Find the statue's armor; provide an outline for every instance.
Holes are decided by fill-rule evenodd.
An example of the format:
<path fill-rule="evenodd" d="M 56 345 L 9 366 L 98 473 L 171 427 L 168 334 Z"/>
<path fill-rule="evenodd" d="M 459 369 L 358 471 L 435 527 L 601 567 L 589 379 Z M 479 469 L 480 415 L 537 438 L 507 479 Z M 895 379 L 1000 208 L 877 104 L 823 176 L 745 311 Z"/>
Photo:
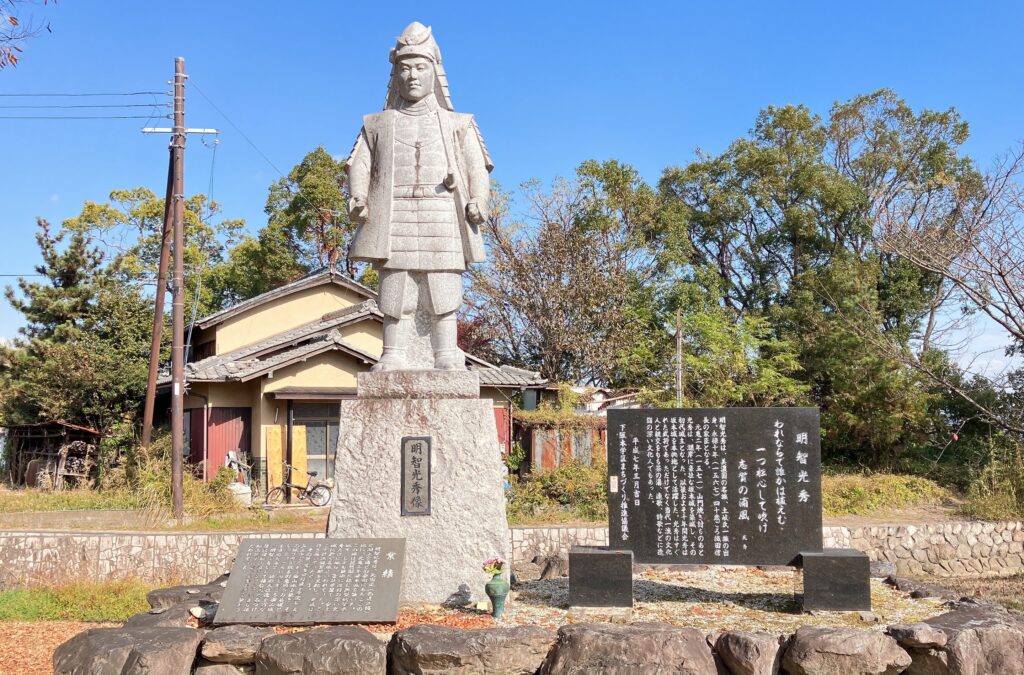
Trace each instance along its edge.
<path fill-rule="evenodd" d="M 443 183 L 449 171 L 436 108 L 421 100 L 419 105 L 407 106 L 395 117 L 393 160 L 393 200 L 391 209 L 390 236 L 391 255 L 383 269 L 419 271 L 460 271 L 466 268 L 454 197 Z"/>
<path fill-rule="evenodd" d="M 384 110 L 367 116 L 346 165 L 350 212 L 359 224 L 348 252 L 351 260 L 370 262 L 379 272 L 378 306 L 383 316 L 383 353 L 373 370 L 392 370 L 427 366 L 447 370 L 464 370 L 466 357 L 458 347 L 456 313 L 462 302 L 462 274 L 468 265 L 486 260 L 480 220 L 487 211 L 492 163 L 472 115 L 454 112 L 439 49 L 428 28 L 414 21 L 402 33 L 389 57 L 393 67 Z M 402 65 L 408 57 L 430 61 L 433 71 L 422 70 L 425 77 L 433 76 L 432 87 L 421 97 L 402 94 Z M 422 346 L 422 338 L 428 337 L 433 363 L 416 356 L 411 362 L 407 354 L 413 342 Z M 423 327 L 429 327 L 429 337 L 423 334 Z"/>

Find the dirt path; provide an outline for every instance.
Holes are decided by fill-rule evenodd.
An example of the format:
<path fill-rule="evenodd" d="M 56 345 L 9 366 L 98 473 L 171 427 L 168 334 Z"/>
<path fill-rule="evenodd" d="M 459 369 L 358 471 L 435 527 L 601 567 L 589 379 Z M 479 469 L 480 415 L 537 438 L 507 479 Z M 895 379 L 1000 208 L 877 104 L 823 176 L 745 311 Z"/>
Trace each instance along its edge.
<path fill-rule="evenodd" d="M 54 621 L 22 622 L 18 621 L 0 621 L 0 645 L 2 649 L 0 656 L 0 675 L 52 675 L 52 655 L 57 646 L 79 633 L 90 628 L 118 625 L 114 624 Z"/>

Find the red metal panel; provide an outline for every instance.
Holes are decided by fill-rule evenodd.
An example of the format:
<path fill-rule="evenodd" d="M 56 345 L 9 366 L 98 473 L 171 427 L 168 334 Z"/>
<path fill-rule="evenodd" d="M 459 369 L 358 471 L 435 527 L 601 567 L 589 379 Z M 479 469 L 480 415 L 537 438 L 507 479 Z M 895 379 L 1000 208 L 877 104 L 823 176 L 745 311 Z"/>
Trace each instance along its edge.
<path fill-rule="evenodd" d="M 190 419 L 189 424 L 189 453 L 190 461 L 194 466 L 198 467 L 204 458 L 204 445 L 206 437 L 205 428 L 205 411 L 202 407 L 188 410 Z"/>
<path fill-rule="evenodd" d="M 245 458 L 249 456 L 250 447 L 251 407 L 212 407 L 210 411 L 210 419 L 207 431 L 208 439 L 208 447 L 206 457 L 206 480 L 211 479 L 224 464 L 228 452 L 234 450 L 239 453 L 239 457 L 248 462 Z"/>
<path fill-rule="evenodd" d="M 558 468 L 559 462 L 559 438 L 557 429 L 546 429 L 541 430 L 542 446 L 542 469 L 546 470 Z"/>
<path fill-rule="evenodd" d="M 501 448 L 502 456 L 506 455 L 509 451 L 511 442 L 509 424 L 509 409 L 502 407 L 494 407 L 494 412 L 495 420 L 499 442 Z"/>

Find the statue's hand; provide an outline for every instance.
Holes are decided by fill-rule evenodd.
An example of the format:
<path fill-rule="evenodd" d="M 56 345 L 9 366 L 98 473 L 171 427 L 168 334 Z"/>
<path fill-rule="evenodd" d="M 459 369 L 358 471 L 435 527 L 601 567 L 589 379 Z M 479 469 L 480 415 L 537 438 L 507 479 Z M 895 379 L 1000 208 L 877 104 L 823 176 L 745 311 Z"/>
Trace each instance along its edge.
<path fill-rule="evenodd" d="M 479 225 L 484 221 L 484 217 L 475 202 L 471 202 L 466 205 L 466 216 L 469 223 L 473 225 Z"/>
<path fill-rule="evenodd" d="M 364 199 L 354 197 L 349 199 L 348 206 L 349 214 L 352 221 L 357 224 L 364 224 L 368 218 L 368 209 Z"/>

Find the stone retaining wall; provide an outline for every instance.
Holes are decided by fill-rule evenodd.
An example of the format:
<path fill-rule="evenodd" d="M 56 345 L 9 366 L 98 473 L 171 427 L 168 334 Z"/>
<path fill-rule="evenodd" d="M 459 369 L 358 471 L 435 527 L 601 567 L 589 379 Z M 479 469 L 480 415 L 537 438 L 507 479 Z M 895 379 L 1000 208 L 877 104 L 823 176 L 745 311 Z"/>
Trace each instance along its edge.
<path fill-rule="evenodd" d="M 888 525 L 857 527 L 833 526 L 823 528 L 823 545 L 827 548 L 855 548 L 866 552 L 871 560 L 892 562 L 900 574 L 913 575 L 927 574 L 939 577 L 972 576 L 1000 576 L 1024 572 L 1024 522 L 968 522 L 964 521 L 916 525 Z M 607 527 L 526 527 L 513 529 L 513 561 L 531 560 L 535 555 L 565 554 L 572 545 L 607 545 Z"/>
<path fill-rule="evenodd" d="M 917 525 L 890 525 L 848 528 L 844 527 L 825 528 L 824 546 L 854 548 L 867 552 L 871 559 L 893 562 L 900 574 L 915 575 L 925 574 L 940 577 L 975 576 L 1002 576 L 1024 571 L 1024 522 L 968 522 L 964 521 Z"/>
<path fill-rule="evenodd" d="M 226 571 L 243 537 L 284 538 L 312 538 L 324 535 L 315 533 L 115 533 L 37 531 L 0 531 L 0 589 L 22 583 L 88 578 L 105 579 L 133 576 L 152 582 L 202 583 Z M 851 547 L 867 552 L 871 559 L 893 562 L 900 574 L 937 576 L 997 576 L 1024 572 L 1024 522 L 950 522 L 922 525 L 850 527 L 824 527 L 824 547 Z M 524 527 L 512 529 L 513 561 L 531 560 L 535 555 L 566 554 L 572 545 L 607 545 L 607 527 Z"/>
<path fill-rule="evenodd" d="M 0 531 L 0 590 L 18 584 L 90 579 L 99 580 L 133 577 L 149 582 L 203 583 L 228 571 L 242 538 L 312 538 L 325 536 L 318 533 L 129 533 L 33 532 Z"/>

